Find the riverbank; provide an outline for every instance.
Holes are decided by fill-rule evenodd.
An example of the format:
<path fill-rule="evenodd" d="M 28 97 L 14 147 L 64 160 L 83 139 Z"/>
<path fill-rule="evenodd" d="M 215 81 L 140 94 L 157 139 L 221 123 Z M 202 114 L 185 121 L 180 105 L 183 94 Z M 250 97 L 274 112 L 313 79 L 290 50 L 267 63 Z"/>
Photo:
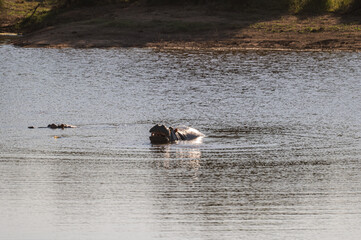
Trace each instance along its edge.
<path fill-rule="evenodd" d="M 125 47 L 139 47 L 163 49 L 210 49 L 233 50 L 256 49 L 311 51 L 361 51 L 361 20 L 355 15 L 326 14 L 318 15 L 294 15 L 276 10 L 264 12 L 260 10 L 250 11 L 213 11 L 209 9 L 198 7 L 141 7 L 137 5 L 124 6 L 115 5 L 92 8 L 77 8 L 60 13 L 53 17 L 47 27 L 27 33 L 23 37 L 13 40 L 14 44 L 24 47 L 75 48 L 102 48 Z"/>

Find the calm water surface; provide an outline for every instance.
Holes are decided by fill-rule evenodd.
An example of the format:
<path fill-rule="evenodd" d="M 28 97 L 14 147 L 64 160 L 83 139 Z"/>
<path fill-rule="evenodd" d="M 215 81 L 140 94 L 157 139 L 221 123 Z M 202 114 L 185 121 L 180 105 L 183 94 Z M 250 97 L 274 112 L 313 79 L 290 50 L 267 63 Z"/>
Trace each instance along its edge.
<path fill-rule="evenodd" d="M 223 52 L 161 52 L 137 49 L 99 50 L 84 50 L 24 49 L 0 44 L 0 239 L 242 239 L 358 239 L 361 233 L 361 53 Z M 192 126 L 207 135 L 202 141 L 163 145 L 150 145 L 148 130 L 156 123 Z M 56 130 L 46 129 L 27 129 L 28 125 L 45 126 L 52 122 L 78 125 L 75 129 Z"/>

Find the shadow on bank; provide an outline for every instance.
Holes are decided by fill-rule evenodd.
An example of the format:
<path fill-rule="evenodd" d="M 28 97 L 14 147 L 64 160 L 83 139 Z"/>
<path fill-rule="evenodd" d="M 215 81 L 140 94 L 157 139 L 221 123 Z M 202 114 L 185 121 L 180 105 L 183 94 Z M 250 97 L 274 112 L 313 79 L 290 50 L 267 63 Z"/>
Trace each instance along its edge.
<path fill-rule="evenodd" d="M 294 14 L 300 19 L 327 13 L 335 13 L 340 14 L 342 23 L 356 23 L 352 13 L 360 11 L 360 0 L 296 0 L 191 0 L 183 1 L 159 0 L 140 0 L 136 1 L 118 0 L 109 0 L 105 1 L 95 0 L 58 0 L 51 12 L 33 12 L 19 24 L 19 29 L 26 33 L 24 38 L 16 43 L 23 46 L 29 45 L 44 46 L 48 45 L 70 47 L 145 47 L 154 44 L 185 42 L 194 44 L 203 43 L 237 45 L 241 42 L 247 42 L 251 36 L 239 34 L 241 30 L 262 22 L 267 22 L 280 19 L 286 15 Z M 234 43 L 231 39 L 238 39 Z"/>

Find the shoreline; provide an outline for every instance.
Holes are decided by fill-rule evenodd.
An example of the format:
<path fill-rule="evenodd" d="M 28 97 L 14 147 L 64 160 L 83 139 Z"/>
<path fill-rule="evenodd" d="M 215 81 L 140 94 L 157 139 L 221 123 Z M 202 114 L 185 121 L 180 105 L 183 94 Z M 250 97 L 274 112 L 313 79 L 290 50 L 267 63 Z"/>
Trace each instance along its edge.
<path fill-rule="evenodd" d="M 60 48 L 127 48 L 132 47 L 165 50 L 199 50 L 222 51 L 321 51 L 329 52 L 340 51 L 361 51 L 361 21 L 358 17 L 353 15 L 325 14 L 313 16 L 297 16 L 275 11 L 265 14 L 261 11 L 251 12 L 214 12 L 210 13 L 200 8 L 182 8 L 178 7 L 168 8 L 156 7 L 150 8 L 135 6 L 126 7 L 106 6 L 98 9 L 90 8 L 74 9 L 58 14 L 49 26 L 25 34 L 20 37 L 16 37 L 11 41 L 14 45 L 23 47 Z"/>
<path fill-rule="evenodd" d="M 348 41 L 342 38 L 336 38 L 320 40 L 312 38 L 313 36 L 307 35 L 303 36 L 309 39 L 309 42 L 300 42 L 297 37 L 285 39 L 278 39 L 270 43 L 256 40 L 247 42 L 246 44 L 236 43 L 232 39 L 219 43 L 217 40 L 209 42 L 199 41 L 164 41 L 162 40 L 158 42 L 156 41 L 148 43 L 138 43 L 132 44 L 128 42 L 119 42 L 119 39 L 114 40 L 104 39 L 106 40 L 92 39 L 85 39 L 81 41 L 75 40 L 76 41 L 67 40 L 62 43 L 61 40 L 52 41 L 52 39 L 47 39 L 40 35 L 35 38 L 41 37 L 41 41 L 35 40 L 31 37 L 19 35 L 12 36 L 8 36 L 8 41 L 9 43 L 19 47 L 30 48 L 47 48 L 62 49 L 66 48 L 83 49 L 99 48 L 100 49 L 125 48 L 141 48 L 159 50 L 176 50 L 199 51 L 257 51 L 310 52 L 361 52 L 361 40 L 356 41 Z M 282 47 L 281 43 L 285 41 L 296 42 L 300 44 L 293 47 Z M 320 42 L 325 41 L 326 43 L 321 46 Z"/>

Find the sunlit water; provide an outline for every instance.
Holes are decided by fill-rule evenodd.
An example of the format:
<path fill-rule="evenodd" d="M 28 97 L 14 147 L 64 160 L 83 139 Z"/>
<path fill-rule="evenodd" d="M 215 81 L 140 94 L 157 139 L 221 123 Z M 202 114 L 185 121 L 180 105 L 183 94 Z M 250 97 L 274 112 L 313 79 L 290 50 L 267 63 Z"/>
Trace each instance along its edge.
<path fill-rule="evenodd" d="M 358 239 L 361 233 L 361 53 L 223 52 L 161 52 L 140 49 L 86 50 L 23 49 L 7 45 L 0 46 L 0 239 L 231 239 Z M 196 128 L 207 136 L 201 141 L 155 146 L 149 143 L 149 130 L 156 122 L 172 126 L 185 125 Z M 45 126 L 52 122 L 78 125 L 74 130 L 28 129 L 28 125 Z"/>

